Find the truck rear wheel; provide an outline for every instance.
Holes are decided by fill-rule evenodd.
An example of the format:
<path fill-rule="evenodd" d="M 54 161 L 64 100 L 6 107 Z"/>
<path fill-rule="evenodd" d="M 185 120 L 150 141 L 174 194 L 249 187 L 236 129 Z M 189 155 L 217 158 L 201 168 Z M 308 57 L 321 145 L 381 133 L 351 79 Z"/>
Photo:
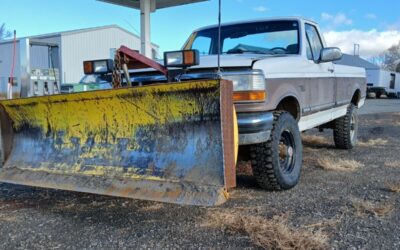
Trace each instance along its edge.
<path fill-rule="evenodd" d="M 358 122 L 357 107 L 351 103 L 351 106 L 349 107 L 346 115 L 342 117 L 335 120 L 334 135 L 335 146 L 339 149 L 346 149 L 348 150 L 354 148 L 357 142 L 358 128 Z"/>
<path fill-rule="evenodd" d="M 300 177 L 302 162 L 302 143 L 298 125 L 293 116 L 286 112 L 278 112 L 274 114 L 274 123 L 269 142 L 264 143 L 251 146 L 251 161 L 253 172 L 258 184 L 261 188 L 274 191 L 290 189 L 297 185 Z"/>

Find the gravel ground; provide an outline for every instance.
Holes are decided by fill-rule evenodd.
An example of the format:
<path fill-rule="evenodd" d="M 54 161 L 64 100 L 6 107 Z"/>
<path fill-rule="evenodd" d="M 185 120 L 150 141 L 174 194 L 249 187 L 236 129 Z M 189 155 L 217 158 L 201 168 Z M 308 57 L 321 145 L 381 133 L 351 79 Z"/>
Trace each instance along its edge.
<path fill-rule="evenodd" d="M 399 112 L 400 106 L 400 99 L 367 99 L 366 101 L 366 105 L 360 110 L 360 114 L 369 114 L 384 113 L 388 113 Z"/>
<path fill-rule="evenodd" d="M 82 249 L 185 248 L 189 249 L 208 248 L 260 248 L 259 238 L 267 237 L 261 229 L 256 236 L 246 225 L 241 228 L 231 226 L 223 215 L 233 215 L 244 220 L 255 217 L 262 223 L 269 221 L 275 216 L 284 216 L 288 219 L 287 226 L 294 232 L 323 233 L 327 238 L 327 247 L 337 249 L 400 249 L 400 194 L 390 190 L 390 185 L 400 186 L 400 163 L 398 138 L 400 138 L 400 113 L 374 114 L 361 116 L 359 134 L 361 145 L 351 151 L 334 150 L 331 130 L 321 133 L 315 130 L 303 134 L 305 147 L 303 173 L 300 184 L 292 190 L 284 192 L 267 192 L 257 188 L 252 177 L 246 174 L 247 167 L 246 163 L 240 163 L 242 172 L 238 177 L 238 187 L 231 192 L 232 196 L 229 202 L 220 207 L 212 208 L 182 206 L 52 190 L 24 187 L 0 183 L 0 249 Z M 319 159 L 330 159 L 335 163 L 345 160 L 351 161 L 350 166 L 357 167 L 353 171 L 327 170 L 320 167 Z"/>

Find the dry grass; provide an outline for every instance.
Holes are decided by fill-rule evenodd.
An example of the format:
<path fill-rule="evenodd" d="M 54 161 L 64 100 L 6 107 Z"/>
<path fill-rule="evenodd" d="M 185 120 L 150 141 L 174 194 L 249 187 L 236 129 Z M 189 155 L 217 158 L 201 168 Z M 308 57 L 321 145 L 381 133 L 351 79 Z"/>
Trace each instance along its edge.
<path fill-rule="evenodd" d="M 327 146 L 331 144 L 331 141 L 326 138 L 322 136 L 310 135 L 302 135 L 302 140 L 303 140 L 305 144 L 316 146 Z"/>
<path fill-rule="evenodd" d="M 252 216 L 244 216 L 226 211 L 225 213 L 215 211 L 209 213 L 206 223 L 202 225 L 208 227 L 218 228 L 233 234 L 241 234 L 246 235 L 257 245 L 266 249 L 328 249 L 327 245 L 328 237 L 320 231 L 314 233 L 305 229 L 301 229 L 295 230 L 287 225 L 288 216 L 276 216 L 269 220 L 260 217 Z"/>
<path fill-rule="evenodd" d="M 398 161 L 387 161 L 383 164 L 387 167 L 396 168 L 400 168 L 400 162 Z"/>
<path fill-rule="evenodd" d="M 400 183 L 398 182 L 396 183 L 387 183 L 387 190 L 394 193 L 400 193 Z"/>
<path fill-rule="evenodd" d="M 303 157 L 303 165 L 312 166 L 314 166 L 316 163 L 316 161 L 314 157 L 304 156 Z"/>
<path fill-rule="evenodd" d="M 387 216 L 391 214 L 394 210 L 394 205 L 389 203 L 374 203 L 367 201 L 354 200 L 353 199 L 352 204 L 355 209 L 356 213 L 356 215 L 362 217 L 366 215 L 371 214 L 377 217 L 382 218 Z"/>
<path fill-rule="evenodd" d="M 368 147 L 381 146 L 386 145 L 388 142 L 388 140 L 383 139 L 379 138 L 377 139 L 373 139 L 366 141 L 359 141 L 357 145 L 364 147 Z"/>
<path fill-rule="evenodd" d="M 339 218 L 329 219 L 325 219 L 316 223 L 311 224 L 303 226 L 303 228 L 309 228 L 314 230 L 317 229 L 321 230 L 322 229 L 329 228 L 333 228 L 337 227 L 337 225 L 341 223 L 343 219 L 344 215 L 344 212 Z"/>
<path fill-rule="evenodd" d="M 6 215 L 0 215 L 0 222 L 16 222 L 17 220 L 18 219 L 14 216 Z"/>
<path fill-rule="evenodd" d="M 164 204 L 162 203 L 157 203 L 147 206 L 142 207 L 138 209 L 138 211 L 143 212 L 153 212 L 164 208 Z"/>
<path fill-rule="evenodd" d="M 325 170 L 334 171 L 349 172 L 353 172 L 364 166 L 363 164 L 358 162 L 354 160 L 344 160 L 342 159 L 336 160 L 329 157 L 324 157 L 317 160 L 317 167 L 318 167 Z"/>
<path fill-rule="evenodd" d="M 250 161 L 239 161 L 237 165 L 237 171 L 238 175 L 252 176 L 253 174 L 251 163 Z"/>

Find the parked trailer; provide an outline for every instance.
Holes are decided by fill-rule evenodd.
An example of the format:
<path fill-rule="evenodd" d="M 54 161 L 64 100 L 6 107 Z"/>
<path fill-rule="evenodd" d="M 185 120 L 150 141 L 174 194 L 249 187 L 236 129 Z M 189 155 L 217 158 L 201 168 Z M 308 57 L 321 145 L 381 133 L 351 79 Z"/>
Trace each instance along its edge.
<path fill-rule="evenodd" d="M 374 93 L 377 99 L 384 95 L 391 97 L 398 97 L 398 93 L 400 92 L 400 73 L 392 72 L 380 69 L 375 69 L 371 70 L 367 70 L 367 83 L 368 93 Z"/>
<path fill-rule="evenodd" d="M 387 91 L 387 96 L 391 98 L 400 98 L 400 73 L 391 72 L 390 75 L 390 81 L 389 88 Z"/>

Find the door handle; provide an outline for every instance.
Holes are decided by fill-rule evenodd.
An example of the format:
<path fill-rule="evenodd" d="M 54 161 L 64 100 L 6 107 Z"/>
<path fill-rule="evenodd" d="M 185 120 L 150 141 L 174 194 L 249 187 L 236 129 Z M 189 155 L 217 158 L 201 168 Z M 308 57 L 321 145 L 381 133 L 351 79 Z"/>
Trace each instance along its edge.
<path fill-rule="evenodd" d="M 334 69 L 330 68 L 327 70 L 331 73 L 334 73 L 336 71 Z"/>

